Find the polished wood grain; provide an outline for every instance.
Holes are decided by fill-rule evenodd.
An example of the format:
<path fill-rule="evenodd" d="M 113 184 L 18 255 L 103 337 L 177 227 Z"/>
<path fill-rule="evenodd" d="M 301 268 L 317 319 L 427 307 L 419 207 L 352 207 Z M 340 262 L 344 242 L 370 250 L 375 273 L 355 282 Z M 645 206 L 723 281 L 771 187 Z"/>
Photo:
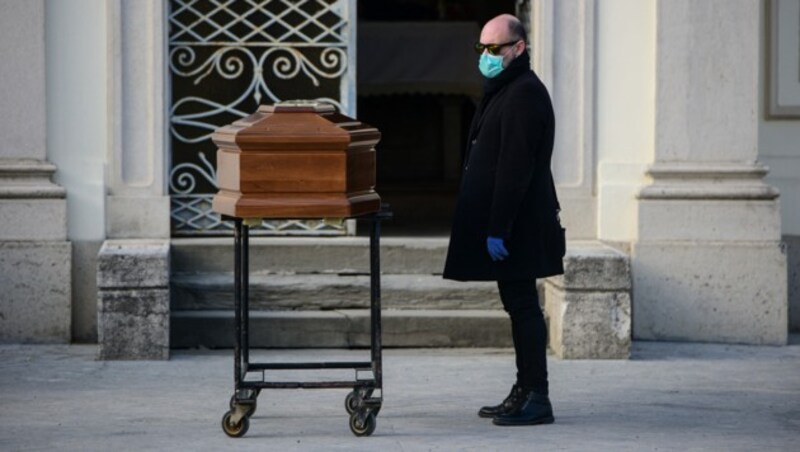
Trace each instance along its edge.
<path fill-rule="evenodd" d="M 218 168 L 222 168 L 222 172 L 218 171 L 219 189 L 249 193 L 286 192 L 346 192 L 348 174 L 346 170 L 349 161 L 347 152 L 305 152 L 301 153 L 285 152 L 238 152 L 219 150 L 218 155 Z"/>

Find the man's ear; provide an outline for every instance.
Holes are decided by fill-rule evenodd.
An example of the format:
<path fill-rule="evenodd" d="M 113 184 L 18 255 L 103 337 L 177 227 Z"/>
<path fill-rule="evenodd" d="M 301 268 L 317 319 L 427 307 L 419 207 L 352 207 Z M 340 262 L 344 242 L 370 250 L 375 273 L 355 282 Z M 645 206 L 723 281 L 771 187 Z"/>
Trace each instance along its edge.
<path fill-rule="evenodd" d="M 512 47 L 513 54 L 515 59 L 521 55 L 524 51 L 525 47 L 524 41 L 518 40 Z M 522 44 L 519 43 L 522 42 Z"/>

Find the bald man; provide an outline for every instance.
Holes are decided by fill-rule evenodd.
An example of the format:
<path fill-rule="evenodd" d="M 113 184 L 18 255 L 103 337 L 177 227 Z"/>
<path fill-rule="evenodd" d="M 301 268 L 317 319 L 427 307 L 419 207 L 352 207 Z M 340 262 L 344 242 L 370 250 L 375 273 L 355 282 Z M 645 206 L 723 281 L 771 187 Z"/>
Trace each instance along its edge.
<path fill-rule="evenodd" d="M 554 114 L 547 89 L 531 69 L 526 44 L 526 32 L 519 20 L 512 15 L 500 15 L 486 23 L 475 46 L 480 56 L 477 66 L 484 77 L 484 96 L 477 109 L 470 128 L 461 184 L 443 277 L 463 281 L 497 281 L 501 301 L 510 318 L 516 358 L 517 378 L 508 396 L 500 405 L 482 407 L 478 416 L 492 418 L 495 425 L 531 425 L 553 423 L 554 419 L 549 396 L 546 354 L 547 333 L 536 290 L 536 279 L 563 273 L 562 258 L 565 250 L 564 231 L 559 222 L 559 206 L 550 168 L 555 126 Z"/>

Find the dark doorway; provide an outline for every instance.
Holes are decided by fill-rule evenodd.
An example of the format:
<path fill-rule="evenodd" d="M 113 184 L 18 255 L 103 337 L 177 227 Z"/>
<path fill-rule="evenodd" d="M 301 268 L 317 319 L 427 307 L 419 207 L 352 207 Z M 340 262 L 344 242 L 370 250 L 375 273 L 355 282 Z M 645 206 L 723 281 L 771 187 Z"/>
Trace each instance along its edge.
<path fill-rule="evenodd" d="M 517 0 L 482 1 L 476 0 L 359 0 L 358 7 L 356 58 L 357 69 L 357 115 L 360 120 L 376 127 L 382 132 L 382 139 L 377 148 L 377 190 L 383 200 L 391 205 L 396 217 L 384 226 L 386 235 L 425 236 L 448 236 L 460 179 L 465 137 L 481 91 L 481 78 L 477 70 L 477 57 L 472 50 L 472 44 L 478 39 L 481 25 L 500 13 L 515 13 Z"/>

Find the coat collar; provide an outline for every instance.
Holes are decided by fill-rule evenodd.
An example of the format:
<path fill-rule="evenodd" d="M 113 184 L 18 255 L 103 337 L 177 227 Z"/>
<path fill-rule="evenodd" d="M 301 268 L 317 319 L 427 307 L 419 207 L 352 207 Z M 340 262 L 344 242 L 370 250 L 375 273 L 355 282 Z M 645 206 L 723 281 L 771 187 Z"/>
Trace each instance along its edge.
<path fill-rule="evenodd" d="M 496 95 L 509 85 L 513 81 L 523 74 L 530 71 L 530 58 L 527 50 L 512 61 L 507 68 L 496 77 L 490 79 L 485 77 L 484 86 L 484 95 L 479 104 L 470 127 L 468 142 L 471 142 L 477 134 L 484 119 L 491 103 L 496 99 Z"/>
<path fill-rule="evenodd" d="M 509 64 L 500 74 L 493 78 L 484 78 L 484 97 L 493 95 L 519 76 L 530 70 L 530 56 L 526 50 L 516 58 L 509 63 Z"/>

